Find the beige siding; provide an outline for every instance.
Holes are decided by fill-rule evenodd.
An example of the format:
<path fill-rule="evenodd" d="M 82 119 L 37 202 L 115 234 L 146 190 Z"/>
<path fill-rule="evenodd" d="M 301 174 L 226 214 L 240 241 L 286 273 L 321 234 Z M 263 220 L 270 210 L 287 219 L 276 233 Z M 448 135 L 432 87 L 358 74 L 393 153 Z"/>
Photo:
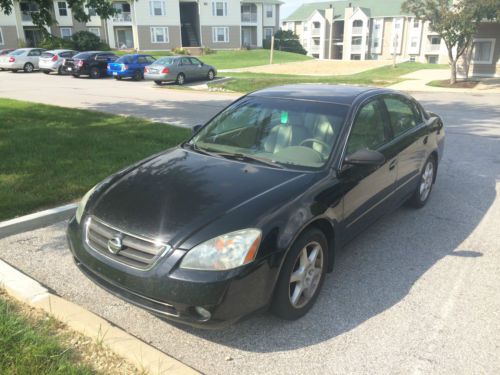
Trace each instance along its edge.
<path fill-rule="evenodd" d="M 168 50 L 182 46 L 181 45 L 180 26 L 162 25 L 158 27 L 168 27 L 168 31 L 169 43 L 151 43 L 151 33 L 150 26 L 137 26 L 138 33 L 139 47 L 142 50 Z"/>
<path fill-rule="evenodd" d="M 240 48 L 241 44 L 241 35 L 239 26 L 218 26 L 221 27 L 229 27 L 229 42 L 227 43 L 216 42 L 216 43 L 213 42 L 212 29 L 213 26 L 207 26 L 201 25 L 202 46 L 217 49 L 229 49 Z"/>
<path fill-rule="evenodd" d="M 485 23 L 481 25 L 475 38 L 490 38 L 495 39 L 495 45 L 493 53 L 493 59 L 491 64 L 475 64 L 471 66 L 470 71 L 471 76 L 491 76 L 500 75 L 500 23 Z"/>
<path fill-rule="evenodd" d="M 17 30 L 16 26 L 2 26 L 4 25 L 0 26 L 2 33 L 4 45 L 0 45 L 0 48 L 17 48 L 19 47 L 18 42 Z"/>

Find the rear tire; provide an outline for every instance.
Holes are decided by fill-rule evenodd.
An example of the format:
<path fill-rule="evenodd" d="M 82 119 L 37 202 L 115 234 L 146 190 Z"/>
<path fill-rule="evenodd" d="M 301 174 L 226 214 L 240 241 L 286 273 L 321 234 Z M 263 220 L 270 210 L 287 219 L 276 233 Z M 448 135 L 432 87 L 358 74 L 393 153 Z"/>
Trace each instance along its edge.
<path fill-rule="evenodd" d="M 73 74 L 74 79 L 75 78 L 79 78 L 81 76 L 78 74 Z"/>
<path fill-rule="evenodd" d="M 283 319 L 290 320 L 295 320 L 305 315 L 311 308 L 314 304 L 318 296 L 325 278 L 328 261 L 328 243 L 323 232 L 316 228 L 312 228 L 302 233 L 296 240 L 292 246 L 282 267 L 275 289 L 271 309 L 273 314 Z"/>
<path fill-rule="evenodd" d="M 114 76 L 115 80 L 120 80 L 123 78 L 120 76 Z"/>
<path fill-rule="evenodd" d="M 14 73 L 17 73 L 18 71 L 18 69 L 12 69 L 13 74 Z"/>
<path fill-rule="evenodd" d="M 141 81 L 143 79 L 142 72 L 138 70 L 134 72 L 133 79 L 135 81 Z"/>
<path fill-rule="evenodd" d="M 50 75 L 50 71 L 46 70 L 42 70 L 43 73 L 48 75 L 49 73 Z"/>
<path fill-rule="evenodd" d="M 94 67 L 90 69 L 89 75 L 91 79 L 97 79 L 101 77 L 101 73 L 99 69 L 95 67 Z"/>
<path fill-rule="evenodd" d="M 23 68 L 24 72 L 27 73 L 32 73 L 34 71 L 34 67 L 33 64 L 29 63 L 26 63 Z"/>
<path fill-rule="evenodd" d="M 435 178 L 436 168 L 436 162 L 435 158 L 432 154 L 427 160 L 420 175 L 419 181 L 418 185 L 415 190 L 408 202 L 412 207 L 417 208 L 421 208 L 425 206 L 430 197 Z"/>
<path fill-rule="evenodd" d="M 159 86 L 160 86 L 164 83 L 161 81 L 155 80 L 154 83 Z"/>
<path fill-rule="evenodd" d="M 176 83 L 179 85 L 183 85 L 185 82 L 185 75 L 183 73 L 179 73 L 176 79 Z"/>

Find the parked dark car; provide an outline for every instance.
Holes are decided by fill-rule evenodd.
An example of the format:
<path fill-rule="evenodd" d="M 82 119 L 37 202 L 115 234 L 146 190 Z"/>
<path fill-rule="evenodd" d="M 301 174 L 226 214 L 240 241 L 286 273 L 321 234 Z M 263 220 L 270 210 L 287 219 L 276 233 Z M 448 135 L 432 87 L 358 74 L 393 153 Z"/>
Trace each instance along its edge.
<path fill-rule="evenodd" d="M 165 82 L 175 82 L 179 85 L 183 85 L 186 81 L 201 80 L 212 80 L 217 76 L 217 71 L 215 67 L 204 63 L 195 57 L 183 56 L 166 56 L 158 59 L 152 64 L 145 68 L 144 73 L 144 79 L 154 81 L 157 85 L 161 85 Z"/>
<path fill-rule="evenodd" d="M 87 75 L 91 78 L 98 78 L 105 77 L 106 75 L 108 63 L 114 62 L 118 57 L 114 53 L 102 51 L 90 51 L 86 52 L 82 52 L 71 58 L 64 59 L 62 71 L 72 75 L 77 78 L 83 75 Z"/>
<path fill-rule="evenodd" d="M 201 128 L 187 142 L 141 161 L 105 179 L 85 195 L 68 227 L 69 244 L 77 265 L 89 278 L 112 293 L 159 316 L 199 326 L 228 324 L 254 311 L 269 307 L 278 316 L 285 319 L 296 319 L 304 315 L 314 304 L 327 272 L 333 271 L 335 255 L 343 245 L 383 214 L 393 210 L 405 202 L 419 208 L 428 202 L 444 148 L 444 127 L 440 117 L 426 110 L 410 96 L 387 89 L 321 85 L 289 85 L 257 91 L 241 98 L 222 111 Z"/>
<path fill-rule="evenodd" d="M 136 81 L 139 81 L 143 79 L 144 69 L 147 66 L 155 62 L 157 60 L 150 55 L 136 54 L 128 54 L 130 55 L 125 55 L 119 58 L 114 62 L 108 64 L 107 70 L 107 74 L 114 77 L 115 79 L 119 80 L 126 77 L 131 78 Z"/>

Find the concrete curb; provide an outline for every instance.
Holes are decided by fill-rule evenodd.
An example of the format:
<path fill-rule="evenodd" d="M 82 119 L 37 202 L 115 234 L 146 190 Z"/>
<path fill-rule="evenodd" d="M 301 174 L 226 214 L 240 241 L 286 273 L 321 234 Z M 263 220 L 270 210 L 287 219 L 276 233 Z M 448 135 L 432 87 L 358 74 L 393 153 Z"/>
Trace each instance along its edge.
<path fill-rule="evenodd" d="M 158 350 L 129 334 L 98 316 L 77 305 L 51 293 L 39 283 L 6 263 L 0 260 L 0 285 L 8 294 L 22 302 L 36 308 L 40 308 L 57 319 L 63 322 L 70 328 L 103 344 L 118 355 L 122 357 L 142 371 L 152 374 L 193 375 L 199 373 L 190 367 Z"/>
<path fill-rule="evenodd" d="M 0 222 L 0 239 L 5 237 L 51 225 L 69 218 L 73 215 L 77 208 L 77 204 L 74 203 L 66 205 L 42 211 L 5 221 Z"/>

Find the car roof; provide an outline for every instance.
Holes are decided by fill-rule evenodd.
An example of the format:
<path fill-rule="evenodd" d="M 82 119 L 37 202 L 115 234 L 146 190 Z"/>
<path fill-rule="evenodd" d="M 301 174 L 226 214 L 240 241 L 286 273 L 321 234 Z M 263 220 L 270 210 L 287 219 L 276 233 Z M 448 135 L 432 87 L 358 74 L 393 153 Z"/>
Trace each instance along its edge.
<path fill-rule="evenodd" d="M 289 99 L 308 100 L 313 101 L 334 103 L 346 105 L 352 105 L 356 98 L 367 93 L 378 93 L 393 92 L 391 90 L 369 87 L 342 85 L 318 84 L 293 84 L 271 87 L 253 92 L 249 96 L 270 97 Z"/>
<path fill-rule="evenodd" d="M 56 49 L 52 50 L 48 50 L 44 52 L 53 53 L 57 53 L 70 51 L 74 51 L 75 50 L 67 49 Z"/>

